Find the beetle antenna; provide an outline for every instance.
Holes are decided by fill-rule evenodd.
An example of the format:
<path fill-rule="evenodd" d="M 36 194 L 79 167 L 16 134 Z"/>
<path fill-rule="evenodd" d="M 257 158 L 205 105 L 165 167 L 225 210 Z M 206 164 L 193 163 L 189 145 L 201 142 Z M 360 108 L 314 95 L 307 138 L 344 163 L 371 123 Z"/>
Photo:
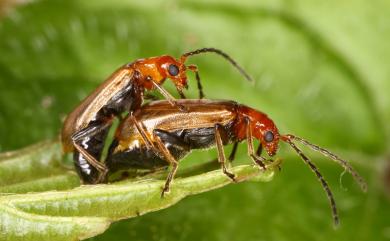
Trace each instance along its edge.
<path fill-rule="evenodd" d="M 363 178 L 358 174 L 348 162 L 342 159 L 336 155 L 325 149 L 319 146 L 313 144 L 302 138 L 289 134 L 285 135 L 291 140 L 296 140 L 312 149 L 312 150 L 316 151 L 333 160 L 343 167 L 351 174 L 362 190 L 362 191 L 366 192 L 367 190 L 367 184 Z"/>
<path fill-rule="evenodd" d="M 183 61 L 184 62 L 187 57 L 204 53 L 206 53 L 210 52 L 215 53 L 221 56 L 231 63 L 246 79 L 252 82 L 254 81 L 246 72 L 242 67 L 238 65 L 238 63 L 234 60 L 227 54 L 221 50 L 220 49 L 212 48 L 202 48 L 200 49 L 199 49 L 185 53 L 181 57 Z"/>
<path fill-rule="evenodd" d="M 309 158 L 292 142 L 290 138 L 288 138 L 290 136 L 286 136 L 287 138 L 282 138 L 282 141 L 283 140 L 289 144 L 297 153 L 301 158 L 311 169 L 315 174 L 322 185 L 323 188 L 326 193 L 331 206 L 332 214 L 335 226 L 337 227 L 339 224 L 339 218 L 337 209 L 335 201 L 332 193 L 328 184 L 320 172 L 313 162 L 311 162 Z"/>

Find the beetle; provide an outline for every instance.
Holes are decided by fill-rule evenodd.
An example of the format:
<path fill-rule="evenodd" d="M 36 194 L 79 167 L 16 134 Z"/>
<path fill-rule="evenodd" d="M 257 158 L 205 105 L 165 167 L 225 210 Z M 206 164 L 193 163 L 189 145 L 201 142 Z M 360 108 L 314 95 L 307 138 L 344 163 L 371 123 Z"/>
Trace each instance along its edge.
<path fill-rule="evenodd" d="M 145 91 L 156 89 L 167 99 L 170 105 L 174 106 L 182 111 L 186 111 L 183 107 L 177 104 L 176 100 L 161 86 L 167 78 L 171 79 L 181 97 L 184 98 L 183 89 L 188 88 L 186 70 L 194 72 L 197 82 L 200 98 L 204 97 L 197 66 L 184 64 L 188 57 L 209 52 L 217 54 L 227 60 L 243 74 L 247 80 L 252 80 L 248 74 L 229 56 L 221 50 L 213 48 L 203 48 L 197 50 L 185 53 L 178 59 L 173 58 L 172 56 L 166 55 L 137 60 L 131 63 L 124 65 L 117 70 L 93 92 L 82 101 L 67 117 L 64 122 L 61 134 L 61 140 L 64 153 L 73 152 L 73 157 L 75 166 L 78 173 L 84 183 L 97 183 L 104 176 L 105 168 L 103 164 L 99 161 L 101 156 L 108 130 L 112 123 L 115 117 L 120 117 L 125 111 L 132 112 L 140 107 L 143 101 Z"/>
<path fill-rule="evenodd" d="M 247 144 L 248 155 L 259 168 L 266 169 L 265 162 L 267 158 L 260 156 L 263 148 L 271 158 L 277 153 L 280 140 L 286 142 L 314 172 L 326 193 L 331 205 L 334 222 L 338 224 L 339 220 L 336 205 L 331 191 L 326 181 L 315 165 L 301 150 L 295 143 L 298 142 L 330 158 L 335 161 L 349 172 L 364 191 L 368 188 L 364 180 L 353 168 L 348 162 L 327 150 L 311 143 L 306 140 L 291 134 L 281 135 L 273 121 L 264 113 L 233 101 L 217 100 L 183 100 L 177 102 L 188 109 L 187 113 L 180 112 L 166 101 L 151 102 L 127 117 L 118 126 L 105 163 L 108 170 L 108 175 L 117 171 L 133 168 L 153 169 L 170 165 L 172 167 L 168 175 L 162 192 L 162 196 L 167 192 L 178 168 L 178 161 L 195 149 L 205 149 L 213 147 L 217 148 L 218 158 L 222 171 L 234 182 L 236 176 L 228 170 L 223 146 L 233 142 L 233 148 L 229 160 L 233 160 L 239 142 L 246 140 Z M 259 146 L 256 152 L 253 147 L 254 139 L 259 140 Z"/>

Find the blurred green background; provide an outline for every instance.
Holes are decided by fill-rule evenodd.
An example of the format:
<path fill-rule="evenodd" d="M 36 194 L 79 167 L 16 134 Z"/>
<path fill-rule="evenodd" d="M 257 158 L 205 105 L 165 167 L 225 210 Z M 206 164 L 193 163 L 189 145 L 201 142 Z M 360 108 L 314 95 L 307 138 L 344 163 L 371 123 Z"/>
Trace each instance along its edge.
<path fill-rule="evenodd" d="M 341 226 L 336 231 L 333 227 L 327 199 L 314 175 L 287 146 L 283 145 L 279 154 L 285 161 L 281 171 L 270 183 L 241 183 L 187 198 L 171 208 L 115 223 L 104 234 L 89 240 L 335 240 L 390 240 L 389 175 L 386 182 L 386 169 L 389 163 L 390 79 L 390 1 L 310 1 L 306 0 L 272 1 L 243 0 L 239 1 L 213 0 L 84 1 L 78 0 L 3 1 L 0 22 L 0 151 L 16 149 L 42 140 L 56 138 L 66 114 L 119 66 L 139 58 L 168 54 L 179 57 L 181 53 L 201 47 L 215 47 L 224 50 L 239 62 L 257 82 L 250 84 L 221 58 L 211 54 L 190 58 L 190 62 L 198 65 L 206 96 L 215 99 L 232 99 L 268 113 L 277 124 L 282 133 L 294 133 L 335 151 L 350 161 L 369 183 L 369 192 L 362 193 L 349 175 L 344 175 L 340 184 L 342 168 L 312 152 L 306 151 L 319 166 L 334 192 L 341 216 Z M 215 158 L 215 151 L 193 153 L 182 162 L 188 163 Z M 196 84 L 192 75 L 188 97 L 197 98 Z M 241 144 L 238 161 L 248 162 L 245 144 Z M 169 83 L 167 88 L 176 93 Z"/>

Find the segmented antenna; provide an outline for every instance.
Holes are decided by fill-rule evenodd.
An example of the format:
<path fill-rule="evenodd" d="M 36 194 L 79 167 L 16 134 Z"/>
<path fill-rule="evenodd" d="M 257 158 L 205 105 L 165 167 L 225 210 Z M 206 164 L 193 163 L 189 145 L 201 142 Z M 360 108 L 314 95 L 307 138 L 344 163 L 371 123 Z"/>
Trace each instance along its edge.
<path fill-rule="evenodd" d="M 311 162 L 309 158 L 287 137 L 287 138 L 282 139 L 286 142 L 294 149 L 301 158 L 311 169 L 315 174 L 322 185 L 323 188 L 327 195 L 331 207 L 334 224 L 337 227 L 339 224 L 339 218 L 337 209 L 335 201 L 332 193 L 328 184 L 313 162 Z"/>
<path fill-rule="evenodd" d="M 312 149 L 313 150 L 318 152 L 330 158 L 343 167 L 351 174 L 362 190 L 362 191 L 366 192 L 367 190 L 367 184 L 363 178 L 358 174 L 348 162 L 342 159 L 336 155 L 327 150 L 323 148 L 313 144 L 302 138 L 298 137 L 294 135 L 288 134 L 289 135 L 285 135 L 291 140 L 296 140 Z"/>
<path fill-rule="evenodd" d="M 253 82 L 254 80 L 246 73 L 242 67 L 238 65 L 238 63 L 234 60 L 227 54 L 221 50 L 214 48 L 203 48 L 199 49 L 185 53 L 182 56 L 184 59 L 190 56 L 197 55 L 202 53 L 206 53 L 210 52 L 215 53 L 221 56 L 231 63 L 246 79 Z"/>

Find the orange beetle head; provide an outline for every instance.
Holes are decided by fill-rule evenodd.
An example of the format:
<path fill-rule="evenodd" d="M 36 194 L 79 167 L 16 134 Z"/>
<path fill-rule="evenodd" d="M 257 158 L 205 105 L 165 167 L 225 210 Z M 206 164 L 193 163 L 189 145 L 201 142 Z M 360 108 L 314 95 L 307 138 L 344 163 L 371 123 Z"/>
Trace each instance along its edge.
<path fill-rule="evenodd" d="M 160 73 L 164 78 L 168 78 L 171 79 L 178 90 L 183 90 L 184 88 L 188 88 L 187 77 L 186 72 L 187 68 L 185 64 L 181 62 L 170 56 L 161 56 L 159 59 L 158 64 L 158 68 Z"/>

